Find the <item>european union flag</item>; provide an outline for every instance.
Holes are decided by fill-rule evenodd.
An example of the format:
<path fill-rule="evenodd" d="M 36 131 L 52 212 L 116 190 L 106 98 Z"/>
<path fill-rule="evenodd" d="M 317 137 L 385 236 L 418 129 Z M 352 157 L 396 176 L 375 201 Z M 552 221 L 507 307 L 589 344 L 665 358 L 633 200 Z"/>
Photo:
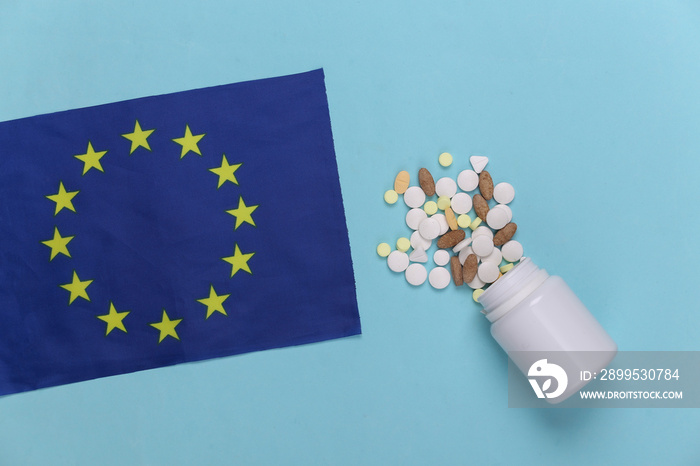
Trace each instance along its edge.
<path fill-rule="evenodd" d="M 361 333 L 354 280 L 322 69 L 306 73 L 138 99 L 0 123 L 0 395 L 151 368 L 278 347 L 308 343 Z"/>

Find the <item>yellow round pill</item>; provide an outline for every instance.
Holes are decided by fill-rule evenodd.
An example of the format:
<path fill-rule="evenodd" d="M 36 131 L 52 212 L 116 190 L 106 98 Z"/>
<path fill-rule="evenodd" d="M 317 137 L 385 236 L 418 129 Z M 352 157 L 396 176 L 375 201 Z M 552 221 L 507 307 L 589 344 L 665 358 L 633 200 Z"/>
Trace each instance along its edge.
<path fill-rule="evenodd" d="M 398 198 L 398 194 L 395 190 L 391 189 L 388 189 L 384 194 L 384 200 L 389 204 L 393 204 L 397 202 Z"/>
<path fill-rule="evenodd" d="M 429 201 L 424 204 L 423 208 L 425 212 L 429 215 L 432 215 L 436 213 L 438 209 L 438 206 L 436 202 L 433 201 Z"/>
<path fill-rule="evenodd" d="M 385 243 L 380 243 L 377 247 L 377 254 L 381 257 L 386 257 L 390 254 L 391 250 L 391 248 L 389 244 L 384 242 Z"/>
<path fill-rule="evenodd" d="M 451 154 L 446 152 L 445 152 L 439 155 L 439 162 L 441 166 L 446 167 L 450 166 L 453 162 L 453 158 Z"/>
<path fill-rule="evenodd" d="M 444 210 L 449 207 L 450 207 L 450 198 L 447 196 L 440 196 L 438 199 L 437 203 L 437 207 L 442 210 Z"/>
<path fill-rule="evenodd" d="M 472 222 L 472 221 L 471 217 L 467 214 L 462 214 L 457 217 L 457 222 L 459 227 L 462 228 L 468 228 Z"/>
<path fill-rule="evenodd" d="M 514 267 L 514 264 L 512 263 L 506 263 L 500 267 L 500 272 L 504 274 L 506 273 Z"/>
<path fill-rule="evenodd" d="M 478 303 L 479 301 L 478 302 L 479 297 L 483 294 L 485 290 L 483 289 L 475 289 L 473 292 L 472 296 L 474 301 Z"/>
<path fill-rule="evenodd" d="M 482 222 L 481 218 L 477 217 L 476 217 L 469 226 L 472 230 L 475 230 Z"/>
<path fill-rule="evenodd" d="M 410 247 L 411 246 L 410 241 L 408 238 L 402 237 L 397 240 L 396 246 L 397 244 L 397 249 L 402 252 L 406 252 Z"/>

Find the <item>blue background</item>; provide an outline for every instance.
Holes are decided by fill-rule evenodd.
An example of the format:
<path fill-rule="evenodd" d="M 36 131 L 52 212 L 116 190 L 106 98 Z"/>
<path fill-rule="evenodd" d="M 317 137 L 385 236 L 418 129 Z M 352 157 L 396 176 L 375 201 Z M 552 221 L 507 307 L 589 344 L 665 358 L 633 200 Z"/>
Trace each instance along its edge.
<path fill-rule="evenodd" d="M 6 397 L 0 400 L 0 464 L 553 464 L 700 464 L 700 411 L 696 409 L 525 410 L 507 409 L 507 363 L 467 289 L 412 288 L 374 253 L 377 243 L 408 234 L 402 205 L 386 206 L 381 197 L 399 170 L 427 166 L 438 176 L 457 173 L 473 154 L 487 155 L 494 179 L 511 182 L 517 190 L 513 208 L 526 254 L 547 270 L 565 278 L 623 350 L 697 350 L 700 310 L 697 280 L 700 188 L 700 4 L 693 2 L 409 2 L 185 2 L 179 1 L 65 2 L 4 0 L 0 5 L 0 121 L 131 98 L 324 68 L 357 283 L 363 336 L 153 370 Z M 444 170 L 436 162 L 443 150 L 455 155 L 455 165 Z"/>

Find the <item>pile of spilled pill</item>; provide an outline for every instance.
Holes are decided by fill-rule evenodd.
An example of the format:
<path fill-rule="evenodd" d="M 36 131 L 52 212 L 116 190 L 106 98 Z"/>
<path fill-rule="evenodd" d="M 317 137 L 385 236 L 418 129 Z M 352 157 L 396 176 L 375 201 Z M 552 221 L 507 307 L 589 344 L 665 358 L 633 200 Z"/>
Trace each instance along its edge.
<path fill-rule="evenodd" d="M 470 161 L 471 167 L 461 171 L 456 180 L 445 176 L 435 181 L 429 170 L 422 167 L 417 174 L 418 185 L 411 185 L 411 174 L 403 170 L 396 175 L 393 188 L 384 192 L 384 201 L 394 205 L 402 194 L 405 205 L 409 208 L 405 218 L 407 226 L 412 230 L 410 237 L 399 237 L 394 251 L 388 242 L 377 245 L 377 254 L 386 258 L 389 269 L 398 273 L 403 272 L 408 283 L 415 286 L 422 285 L 427 280 L 435 289 L 444 289 L 452 282 L 458 287 L 466 284 L 473 289 L 473 298 L 476 302 L 487 286 L 493 283 L 510 270 L 523 257 L 523 246 L 517 241 L 512 239 L 517 229 L 516 223 L 512 222 L 512 212 L 508 204 L 514 199 L 514 188 L 507 182 L 494 183 L 490 173 L 485 169 L 489 158 L 481 156 L 471 156 Z M 439 164 L 446 168 L 452 164 L 453 158 L 448 152 L 439 155 Z M 429 273 L 425 265 L 429 262 L 429 253 L 434 239 L 438 248 L 432 255 L 433 266 Z"/>

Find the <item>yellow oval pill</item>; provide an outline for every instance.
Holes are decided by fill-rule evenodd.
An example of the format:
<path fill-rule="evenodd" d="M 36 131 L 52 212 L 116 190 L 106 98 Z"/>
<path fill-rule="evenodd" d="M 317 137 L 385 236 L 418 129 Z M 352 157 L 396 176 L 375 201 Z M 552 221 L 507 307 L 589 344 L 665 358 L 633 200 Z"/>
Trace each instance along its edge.
<path fill-rule="evenodd" d="M 438 209 L 437 203 L 433 201 L 429 201 L 424 204 L 423 208 L 425 212 L 429 215 L 432 215 L 436 213 Z"/>
<path fill-rule="evenodd" d="M 457 217 L 457 222 L 459 227 L 464 228 L 468 228 L 472 222 L 472 218 L 467 214 L 462 214 Z"/>
<path fill-rule="evenodd" d="M 500 267 L 500 272 L 504 274 L 510 270 L 514 267 L 514 264 L 512 263 L 506 263 Z"/>
<path fill-rule="evenodd" d="M 476 217 L 469 226 L 470 229 L 475 230 L 482 222 L 481 218 L 477 217 Z"/>
<path fill-rule="evenodd" d="M 402 251 L 400 252 L 405 252 L 410 248 L 411 244 L 409 239 L 404 237 L 402 237 L 397 240 L 397 250 Z"/>
<path fill-rule="evenodd" d="M 441 166 L 446 167 L 450 166 L 453 162 L 453 158 L 451 154 L 446 152 L 445 152 L 439 155 L 439 162 Z"/>
<path fill-rule="evenodd" d="M 383 242 L 384 243 L 380 243 L 377 247 L 377 254 L 382 257 L 386 257 L 390 254 L 391 250 L 391 246 L 387 243 Z"/>
<path fill-rule="evenodd" d="M 409 186 L 410 180 L 410 174 L 406 171 L 400 171 L 397 175 L 394 182 L 394 191 L 399 194 L 403 194 Z"/>
<path fill-rule="evenodd" d="M 445 211 L 445 216 L 448 224 L 451 230 L 458 230 L 459 228 L 456 217 L 451 207 L 447 207 L 444 211 Z"/>
<path fill-rule="evenodd" d="M 449 207 L 450 207 L 450 198 L 447 196 L 440 196 L 437 201 L 437 205 L 439 209 L 444 210 Z"/>
<path fill-rule="evenodd" d="M 384 194 L 384 200 L 389 204 L 393 204 L 397 202 L 398 198 L 398 194 L 395 190 L 391 189 L 388 189 Z"/>
<path fill-rule="evenodd" d="M 478 303 L 478 298 L 483 294 L 485 290 L 483 289 L 475 289 L 472 294 L 473 300 Z"/>

